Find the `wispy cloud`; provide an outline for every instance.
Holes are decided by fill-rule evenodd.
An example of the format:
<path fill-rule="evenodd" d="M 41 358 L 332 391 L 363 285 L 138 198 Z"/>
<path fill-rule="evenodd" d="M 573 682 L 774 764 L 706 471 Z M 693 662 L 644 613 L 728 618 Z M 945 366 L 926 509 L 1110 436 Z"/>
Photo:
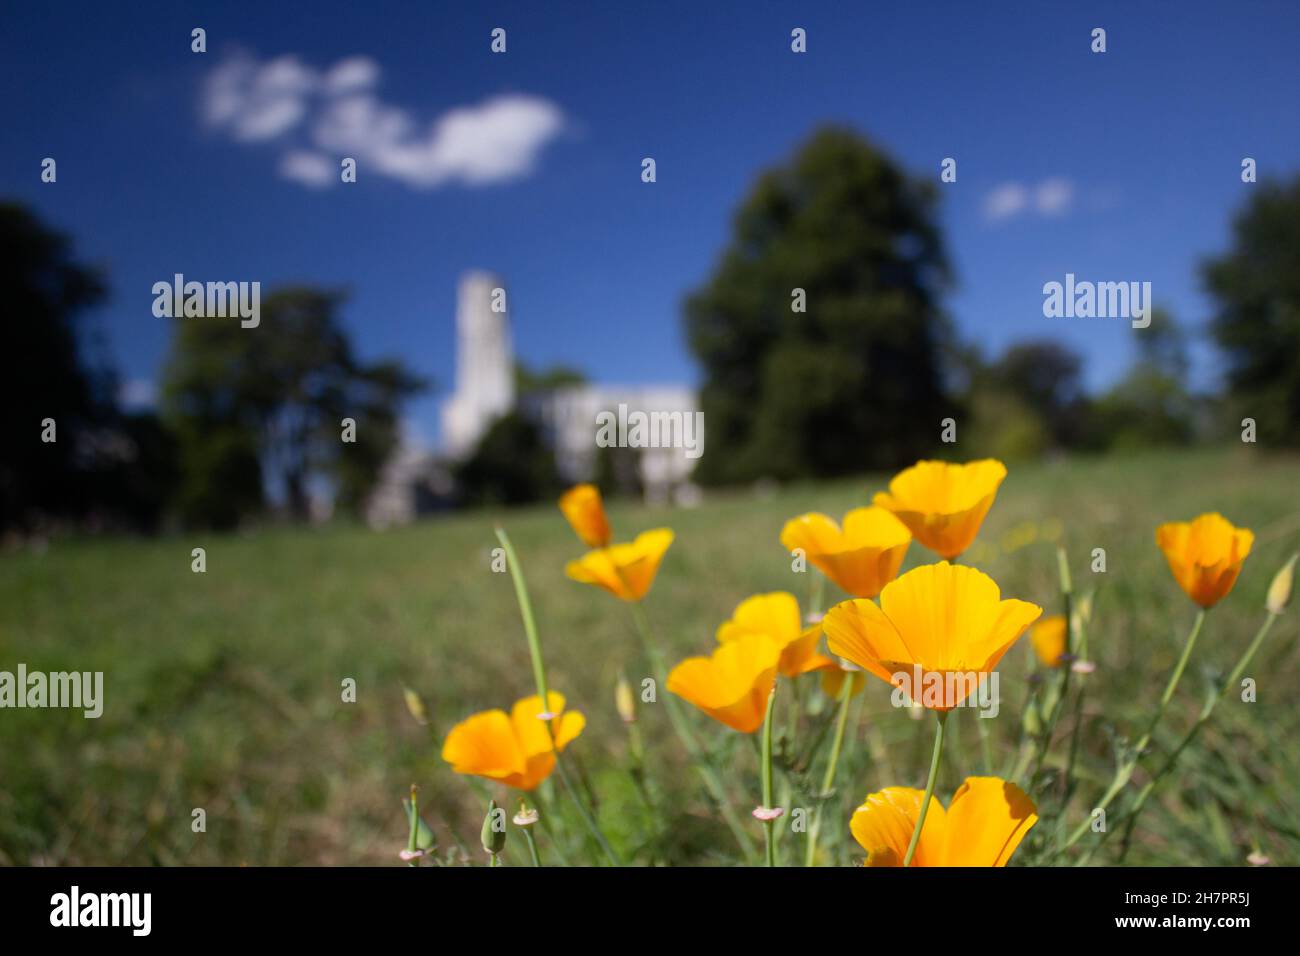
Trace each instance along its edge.
<path fill-rule="evenodd" d="M 983 208 L 985 220 L 992 222 L 1004 221 L 1024 214 L 1035 214 L 1045 217 L 1065 216 L 1073 206 L 1075 190 L 1072 181 L 1061 177 L 1052 177 L 1035 184 L 1012 181 L 1000 184 L 989 191 L 984 199 Z"/>
<path fill-rule="evenodd" d="M 243 53 L 228 58 L 212 70 L 204 82 L 199 111 L 207 125 L 242 143 L 269 143 L 280 151 L 279 173 L 285 178 L 319 189 L 339 181 L 340 159 L 350 157 L 357 161 L 358 176 L 381 175 L 421 190 L 452 184 L 482 186 L 518 179 L 531 173 L 543 148 L 563 131 L 567 122 L 561 108 L 543 97 L 517 94 L 496 96 L 476 105 L 457 107 L 423 124 L 406 109 L 384 102 L 375 93 L 382 72 L 376 62 L 364 56 L 348 57 L 323 70 L 304 65 L 296 56 L 287 55 L 264 61 Z"/>

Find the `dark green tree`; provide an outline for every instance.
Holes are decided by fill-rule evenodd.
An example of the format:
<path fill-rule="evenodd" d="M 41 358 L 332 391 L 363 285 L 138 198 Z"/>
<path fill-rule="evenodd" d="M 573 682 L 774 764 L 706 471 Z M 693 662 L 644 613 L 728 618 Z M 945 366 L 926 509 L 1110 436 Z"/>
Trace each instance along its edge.
<path fill-rule="evenodd" d="M 1247 416 L 1256 420 L 1259 442 L 1300 447 L 1300 176 L 1286 182 L 1269 182 L 1250 187 L 1252 195 L 1233 222 L 1231 248 L 1223 255 L 1203 263 L 1203 280 L 1216 305 L 1210 328 L 1212 336 L 1223 353 L 1228 396 L 1237 420 Z"/>
<path fill-rule="evenodd" d="M 344 295 L 334 291 L 297 287 L 274 291 L 263 300 L 259 326 L 244 329 L 237 320 L 213 318 L 179 318 L 165 375 L 164 410 L 178 436 L 183 466 L 182 512 L 190 523 L 227 526 L 263 508 L 265 487 L 275 490 L 289 516 L 300 519 L 307 515 L 312 480 L 334 481 L 343 504 L 355 505 L 363 499 L 397 440 L 397 414 L 400 402 L 425 384 L 394 361 L 369 365 L 358 360 L 337 316 Z M 355 421 L 356 446 L 343 441 L 344 418 Z"/>
<path fill-rule="evenodd" d="M 530 503 L 557 496 L 560 490 L 560 483 L 551 449 L 546 445 L 540 428 L 529 417 L 512 411 L 496 420 L 483 435 L 472 454 L 454 467 L 454 475 L 461 505 L 473 506 L 513 505 Z"/>
<path fill-rule="evenodd" d="M 929 185 L 908 176 L 882 152 L 852 132 L 832 127 L 816 133 L 788 163 L 763 173 L 735 215 L 733 237 L 708 283 L 689 298 L 686 309 L 689 344 L 703 367 L 702 403 L 708 437 L 696 478 L 708 482 L 841 474 L 872 468 L 895 468 L 927 452 L 938 439 L 941 418 L 949 411 L 941 368 L 941 347 L 949 331 L 938 300 L 950 276 L 935 217 L 935 193 Z M 806 313 L 792 310 L 796 288 L 805 291 Z"/>
<path fill-rule="evenodd" d="M 1030 340 L 1011 345 L 988 371 L 984 388 L 1005 392 L 1042 419 L 1049 443 L 1058 448 L 1075 447 L 1083 438 L 1087 413 L 1087 403 L 1082 380 L 1083 361 L 1079 355 L 1061 343 L 1049 340 Z"/>
<path fill-rule="evenodd" d="M 1129 372 L 1109 390 L 1094 401 L 1091 414 L 1092 444 L 1109 450 L 1139 450 L 1155 446 L 1181 445 L 1190 443 L 1195 436 L 1199 402 L 1185 384 L 1189 363 L 1184 334 L 1169 312 L 1159 307 L 1153 310 L 1149 327 L 1136 331 L 1139 356 Z"/>
<path fill-rule="evenodd" d="M 115 379 L 104 363 L 94 362 L 84 318 L 87 310 L 103 301 L 106 291 L 100 274 L 75 260 L 68 239 L 47 227 L 22 206 L 0 202 L 0 283 L 6 303 L 6 335 L 0 358 L 0 528 L 28 529 L 48 517 L 84 518 L 96 505 L 96 489 L 88 477 L 98 465 L 85 454 L 94 447 L 86 439 L 113 421 Z M 56 442 L 42 442 L 43 420 L 53 419 Z"/>

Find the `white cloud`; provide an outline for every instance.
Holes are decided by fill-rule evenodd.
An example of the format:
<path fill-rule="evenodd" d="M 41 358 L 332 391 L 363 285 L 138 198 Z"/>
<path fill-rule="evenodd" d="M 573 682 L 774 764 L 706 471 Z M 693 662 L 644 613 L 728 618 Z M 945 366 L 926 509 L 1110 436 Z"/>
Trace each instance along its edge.
<path fill-rule="evenodd" d="M 1041 216 L 1060 216 L 1066 214 L 1073 205 L 1074 187 L 1070 180 L 1060 177 L 1051 177 L 1035 185 L 1012 181 L 1000 184 L 992 189 L 985 197 L 983 207 L 985 219 L 991 222 L 997 222 L 1029 213 L 1035 213 Z"/>
<path fill-rule="evenodd" d="M 208 124 L 226 131 L 237 140 L 247 142 L 269 140 L 286 133 L 306 116 L 309 95 L 318 87 L 320 81 L 317 72 L 303 65 L 294 56 L 283 56 L 262 65 L 247 55 L 238 55 L 222 63 L 210 73 L 203 92 L 202 108 Z"/>
<path fill-rule="evenodd" d="M 1035 195 L 1035 205 L 1037 210 L 1041 215 L 1050 216 L 1061 215 L 1068 211 L 1073 201 L 1074 190 L 1071 182 L 1062 178 L 1052 178 L 1039 183 Z"/>
<path fill-rule="evenodd" d="M 294 150 L 285 154 L 281 159 L 279 170 L 283 177 L 313 188 L 323 188 L 332 184 L 335 180 L 340 167 L 324 154 L 307 151 Z"/>
<path fill-rule="evenodd" d="M 325 111 L 312 132 L 316 146 L 336 154 L 356 157 L 359 168 L 371 169 L 416 188 L 431 188 L 452 182 L 475 186 L 513 180 L 530 173 L 543 146 L 561 132 L 564 124 L 562 112 L 546 99 L 521 95 L 498 96 L 473 107 L 454 108 L 420 132 L 406 112 L 383 104 L 373 96 L 359 95 L 337 99 Z"/>
<path fill-rule="evenodd" d="M 1028 194 L 1025 188 L 1019 184 L 1013 182 L 999 185 L 986 196 L 984 206 L 985 217 L 993 222 L 1019 214 L 1028 206 Z"/>
<path fill-rule="evenodd" d="M 543 148 L 563 131 L 567 121 L 559 107 L 542 97 L 518 94 L 496 96 L 473 106 L 457 107 L 422 125 L 408 110 L 383 102 L 374 92 L 380 77 L 379 65 L 365 56 L 346 57 L 324 71 L 308 67 L 291 54 L 262 62 L 242 53 L 218 65 L 205 80 L 200 106 L 204 120 L 239 142 L 275 142 L 282 151 L 278 170 L 284 177 L 318 189 L 333 183 L 340 158 L 350 156 L 357 160 L 359 173 L 385 176 L 421 190 L 455 183 L 478 187 L 520 178 L 531 173 Z"/>

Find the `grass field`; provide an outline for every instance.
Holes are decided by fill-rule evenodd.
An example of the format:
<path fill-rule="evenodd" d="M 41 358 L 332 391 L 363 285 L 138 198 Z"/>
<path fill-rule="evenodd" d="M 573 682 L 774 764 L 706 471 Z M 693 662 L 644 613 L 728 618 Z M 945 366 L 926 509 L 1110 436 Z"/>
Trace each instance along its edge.
<path fill-rule="evenodd" d="M 647 837 L 644 811 L 624 769 L 628 736 L 613 707 L 613 687 L 622 668 L 635 680 L 646 672 L 626 608 L 608 595 L 565 579 L 563 565 L 583 550 L 556 508 L 549 507 L 438 519 L 384 534 L 348 526 L 142 541 L 55 541 L 44 551 L 0 554 L 0 669 L 104 671 L 106 704 L 100 720 L 57 710 L 0 710 L 0 862 L 16 864 L 394 864 L 407 836 L 400 800 L 413 781 L 443 848 L 477 847 L 485 793 L 451 772 L 438 756 L 442 734 L 460 718 L 533 692 L 528 656 L 509 576 L 490 571 L 494 521 L 509 528 L 532 590 L 552 682 L 589 721 L 571 751 L 598 803 L 600 820 L 624 855 L 642 862 L 706 863 L 734 860 L 733 848 L 686 769 L 658 704 L 642 706 L 642 722 L 669 827 Z M 1257 542 L 1234 592 L 1212 614 L 1155 749 L 1162 750 L 1192 722 L 1210 670 L 1225 674 L 1259 624 L 1269 579 L 1300 542 L 1300 459 L 1200 452 L 1013 466 L 968 561 L 993 575 L 1007 595 L 1059 609 L 1054 539 L 1066 546 L 1079 592 L 1095 591 L 1088 655 L 1095 661 L 1079 735 L 1081 783 L 1065 819 L 1076 824 L 1111 778 L 1110 735 L 1131 733 L 1153 709 L 1195 610 L 1173 581 L 1152 538 L 1156 524 L 1216 510 L 1257 533 Z M 1257 703 L 1229 699 L 1141 820 L 1130 864 L 1240 864 L 1257 848 L 1278 864 L 1300 864 L 1300 731 L 1297 609 L 1291 608 L 1256 659 Z M 678 533 L 645 606 L 670 660 L 711 649 L 715 627 L 750 593 L 786 588 L 806 601 L 813 572 L 795 575 L 777 538 L 784 519 L 811 509 L 840 515 L 884 485 L 884 476 L 839 483 L 712 495 L 698 509 L 662 510 L 615 504 L 610 511 L 618 539 L 664 524 Z M 823 824 L 824 862 L 848 863 L 861 856 L 847 833 L 848 814 L 870 789 L 924 785 L 931 729 L 889 705 L 889 688 L 874 680 L 857 703 L 837 792 Z M 994 770 L 1006 769 L 1016 752 L 1032 650 L 1023 639 L 1002 665 L 1002 713 L 993 723 Z M 737 805 L 746 813 L 758 801 L 753 743 L 691 712 L 696 728 L 716 745 Z M 964 774 L 984 771 L 972 713 L 961 713 L 936 793 L 946 801 Z M 403 703 L 403 684 L 423 695 L 431 723 L 418 725 Z M 586 860 L 571 820 L 554 841 L 575 861 Z M 206 548 L 207 572 L 192 574 L 190 551 Z M 1094 547 L 1106 549 L 1106 573 L 1088 570 Z M 799 782 L 780 777 L 778 791 L 795 804 Z M 341 680 L 356 679 L 357 702 L 341 702 Z M 206 810 L 207 832 L 191 832 L 191 810 Z M 803 855 L 787 832 L 783 858 L 792 863 Z M 934 560 L 914 543 L 906 566 Z M 1016 862 L 1035 861 L 1033 837 Z"/>

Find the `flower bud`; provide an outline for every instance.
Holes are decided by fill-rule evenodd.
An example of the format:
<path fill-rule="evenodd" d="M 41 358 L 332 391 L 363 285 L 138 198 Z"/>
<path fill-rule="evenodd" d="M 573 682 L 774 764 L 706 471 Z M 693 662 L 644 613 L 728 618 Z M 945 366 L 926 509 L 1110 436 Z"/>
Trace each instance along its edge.
<path fill-rule="evenodd" d="M 425 706 L 420 696 L 413 690 L 408 687 L 404 687 L 403 692 L 405 703 L 408 710 L 412 717 L 421 725 L 427 725 L 428 721 Z"/>
<path fill-rule="evenodd" d="M 615 700 L 617 712 L 624 723 L 633 724 L 637 719 L 634 693 L 630 684 L 624 674 L 620 674 L 618 680 L 615 691 Z"/>
<path fill-rule="evenodd" d="M 1274 615 L 1280 615 L 1290 602 L 1293 590 L 1295 565 L 1299 555 L 1293 554 L 1289 561 L 1276 574 L 1269 588 L 1266 603 L 1267 610 Z"/>
<path fill-rule="evenodd" d="M 503 851 L 506 842 L 505 821 L 505 811 L 496 805 L 495 800 L 491 800 L 486 814 L 481 832 L 481 842 L 483 847 L 490 855 L 495 856 Z"/>

